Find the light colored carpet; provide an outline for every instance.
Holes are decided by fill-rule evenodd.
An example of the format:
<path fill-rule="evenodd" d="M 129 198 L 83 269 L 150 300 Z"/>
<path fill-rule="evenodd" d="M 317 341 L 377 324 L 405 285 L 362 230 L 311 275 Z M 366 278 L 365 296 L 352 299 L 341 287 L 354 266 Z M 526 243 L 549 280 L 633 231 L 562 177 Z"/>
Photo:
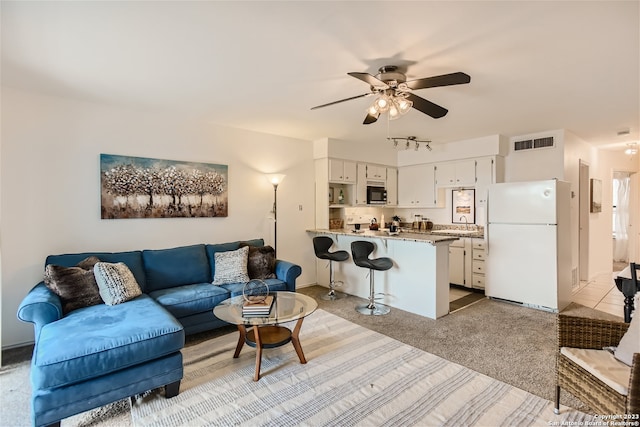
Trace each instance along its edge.
<path fill-rule="evenodd" d="M 252 381 L 256 352 L 245 346 L 238 360 L 231 358 L 237 342 L 237 334 L 230 334 L 186 348 L 184 352 L 185 373 L 180 394 L 172 399 L 165 399 L 159 390 L 138 399 L 132 405 L 132 419 L 135 426 L 232 425 L 261 426 L 335 425 L 346 426 L 394 426 L 398 425 L 445 426 L 547 425 L 551 422 L 568 422 L 583 423 L 592 417 L 565 407 L 559 417 L 553 414 L 551 402 L 517 388 L 345 320 L 322 310 L 318 310 L 304 321 L 300 338 L 308 363 L 301 365 L 291 344 L 263 352 L 262 377 L 258 382 Z"/>

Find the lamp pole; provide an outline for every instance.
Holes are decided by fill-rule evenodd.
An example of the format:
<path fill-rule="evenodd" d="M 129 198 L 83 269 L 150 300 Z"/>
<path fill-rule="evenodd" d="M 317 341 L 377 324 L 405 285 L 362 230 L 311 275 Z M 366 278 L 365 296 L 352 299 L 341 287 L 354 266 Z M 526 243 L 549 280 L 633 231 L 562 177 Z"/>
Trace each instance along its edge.
<path fill-rule="evenodd" d="M 273 185 L 274 191 L 273 213 L 274 215 L 274 256 L 278 257 L 277 256 L 277 190 L 278 186 L 282 181 L 286 175 L 280 174 L 270 174 L 266 176 L 267 180 Z"/>
<path fill-rule="evenodd" d="M 277 193 L 278 183 L 273 183 L 274 191 L 274 201 L 273 205 L 274 221 L 274 256 L 277 260 Z"/>

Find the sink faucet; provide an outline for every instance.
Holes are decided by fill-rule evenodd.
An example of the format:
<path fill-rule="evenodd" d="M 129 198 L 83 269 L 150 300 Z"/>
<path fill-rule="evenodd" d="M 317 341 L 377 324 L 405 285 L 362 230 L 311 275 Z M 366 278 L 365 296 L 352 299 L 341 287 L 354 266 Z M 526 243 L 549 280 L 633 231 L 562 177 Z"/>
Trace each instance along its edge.
<path fill-rule="evenodd" d="M 468 230 L 468 221 L 467 217 L 463 215 L 463 216 L 460 217 L 459 221 L 460 221 L 464 220 L 465 224 L 465 230 Z"/>

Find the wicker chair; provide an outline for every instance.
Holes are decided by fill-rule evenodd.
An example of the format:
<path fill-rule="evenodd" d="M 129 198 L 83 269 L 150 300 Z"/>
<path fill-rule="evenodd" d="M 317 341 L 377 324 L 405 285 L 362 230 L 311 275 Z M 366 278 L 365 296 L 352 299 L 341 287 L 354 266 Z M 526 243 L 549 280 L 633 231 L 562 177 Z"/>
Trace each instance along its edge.
<path fill-rule="evenodd" d="M 635 414 L 640 413 L 640 353 L 634 354 L 627 397 L 622 395 L 560 353 L 561 347 L 567 347 L 587 349 L 602 349 L 609 346 L 617 346 L 629 326 L 628 323 L 570 316 L 559 314 L 557 327 L 558 350 L 556 364 L 556 383 L 555 412 L 559 414 L 560 389 L 563 388 L 587 405 L 597 414 Z"/>

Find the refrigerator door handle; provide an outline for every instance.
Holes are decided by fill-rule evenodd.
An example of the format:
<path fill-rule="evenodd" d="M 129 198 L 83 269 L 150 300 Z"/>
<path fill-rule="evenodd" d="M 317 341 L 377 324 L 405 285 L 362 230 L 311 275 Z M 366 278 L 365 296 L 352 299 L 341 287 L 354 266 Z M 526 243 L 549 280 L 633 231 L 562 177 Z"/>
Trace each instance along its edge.
<path fill-rule="evenodd" d="M 484 236 L 485 246 L 486 256 L 490 255 L 489 254 L 489 236 L 490 214 L 490 198 L 489 191 L 487 191 L 486 208 L 486 224 L 484 232 Z"/>

